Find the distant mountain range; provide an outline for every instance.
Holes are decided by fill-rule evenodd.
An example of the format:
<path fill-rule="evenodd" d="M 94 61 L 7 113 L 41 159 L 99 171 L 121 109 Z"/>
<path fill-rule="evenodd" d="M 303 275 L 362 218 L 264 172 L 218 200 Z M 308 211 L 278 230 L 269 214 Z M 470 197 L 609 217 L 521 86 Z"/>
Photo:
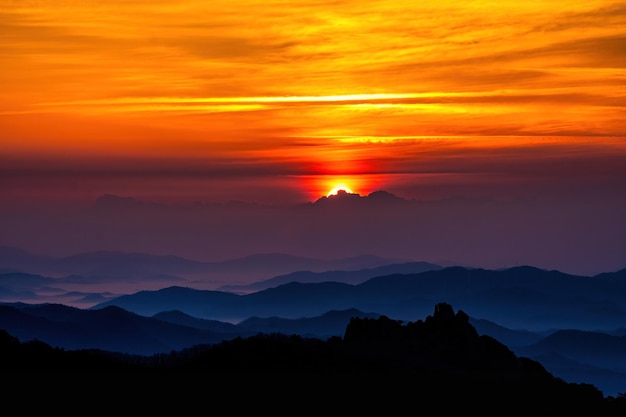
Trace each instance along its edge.
<path fill-rule="evenodd" d="M 131 197 L 109 194 L 81 206 L 60 206 L 3 212 L 3 244 L 45 254 L 75 254 L 117 251 L 128 254 L 161 254 L 210 264 L 243 258 L 251 254 L 283 254 L 312 259 L 346 259 L 368 254 L 386 259 L 384 263 L 354 266 L 325 264 L 320 270 L 313 265 L 298 270 L 318 272 L 335 269 L 341 270 L 371 268 L 390 263 L 425 261 L 446 266 L 470 266 L 494 269 L 519 265 L 529 265 L 581 275 L 591 275 L 625 268 L 623 212 L 610 205 L 602 205 L 599 212 L 605 228 L 588 221 L 591 201 L 551 204 L 548 197 L 510 201 L 490 196 L 473 197 L 459 196 L 436 200 L 405 199 L 382 189 L 364 195 L 344 193 L 301 204 L 285 205 L 267 205 L 238 201 L 221 203 L 197 202 L 170 204 L 142 201 Z M 252 268 L 221 278 L 229 270 L 217 265 L 179 265 L 175 275 L 185 279 L 184 273 L 214 273 L 207 279 L 219 284 L 207 289 L 215 289 L 220 285 L 243 285 L 297 271 L 291 268 L 269 270 Z M 65 265 L 55 261 L 48 270 L 18 270 L 25 272 L 48 274 L 54 266 L 55 276 L 69 273 L 67 266 L 75 266 L 81 259 L 68 259 L 73 265 Z M 90 270 L 92 275 L 115 275 L 120 269 Z M 165 268 L 176 263 L 176 259 L 162 260 L 162 274 L 168 274 Z M 152 272 L 127 269 L 126 274 Z M 30 266 L 47 259 L 31 259 Z"/>
<path fill-rule="evenodd" d="M 198 345 L 213 345 L 222 341 L 264 333 L 292 334 L 323 339 L 341 337 L 351 317 L 374 318 L 385 316 L 407 323 L 428 314 L 434 304 L 444 301 L 472 313 L 471 322 L 480 333 L 494 337 L 518 353 L 540 361 L 548 370 L 571 381 L 594 383 L 606 393 L 626 392 L 626 361 L 623 357 L 626 321 L 626 269 L 589 276 L 581 276 L 527 266 L 498 269 L 488 269 L 453 266 L 368 255 L 328 260 L 275 253 L 261 254 L 218 262 L 200 262 L 179 257 L 109 251 L 84 253 L 58 258 L 40 256 L 12 247 L 0 247 L 0 327 L 22 340 L 39 340 L 67 349 L 95 348 L 128 354 L 156 354 Z M 218 277 L 248 276 L 240 282 L 220 285 L 211 279 Z M 203 289 L 212 285 L 218 289 Z"/>
<path fill-rule="evenodd" d="M 65 257 L 48 257 L 37 255 L 15 247 L 0 246 L 0 270 L 40 273 L 55 275 L 71 274 L 95 276 L 104 275 L 109 279 L 117 273 L 122 273 L 128 276 L 150 276 L 150 274 L 176 274 L 185 275 L 221 273 L 251 273 L 259 270 L 265 274 L 289 273 L 295 271 L 325 271 L 343 269 L 375 268 L 393 263 L 408 261 L 400 258 L 386 258 L 373 255 L 365 255 L 334 259 L 321 259 L 277 253 L 261 253 L 223 261 L 209 262 L 197 261 L 170 255 L 155 255 L 144 253 L 133 253 L 118 251 L 102 251 L 81 253 Z"/>
<path fill-rule="evenodd" d="M 294 334 L 319 338 L 340 337 L 351 317 L 373 318 L 384 316 L 408 323 L 428 313 L 434 303 L 448 300 L 473 313 L 470 320 L 479 333 L 493 336 L 516 352 L 541 361 L 552 372 L 573 381 L 594 383 L 606 393 L 626 392 L 626 372 L 624 322 L 626 315 L 626 270 L 602 274 L 595 277 L 582 277 L 527 266 L 498 270 L 456 267 L 439 267 L 433 264 L 390 264 L 384 267 L 354 271 L 298 272 L 258 283 L 258 292 L 247 286 L 242 293 L 174 286 L 122 295 L 107 294 L 106 300 L 84 309 L 53 303 L 3 302 L 0 306 L 0 327 L 22 340 L 36 339 L 68 349 L 95 348 L 126 353 L 151 354 L 184 348 L 196 344 L 214 344 L 224 340 L 264 333 Z M 0 274 L 2 288 L 12 288 L 16 297 L 20 295 L 18 287 L 28 294 L 29 288 L 50 288 L 58 279 L 23 273 Z M 365 277 L 404 268 L 423 268 L 424 272 L 402 273 Z M 314 282 L 290 281 L 300 278 Z M 347 282 L 329 281 L 333 277 Z"/>
<path fill-rule="evenodd" d="M 439 265 L 417 262 L 411 264 L 405 259 L 369 255 L 332 259 L 321 259 L 277 253 L 262 253 L 217 262 L 203 262 L 170 255 L 157 255 L 116 251 L 103 251 L 83 253 L 57 258 L 40 256 L 14 247 L 0 246 L 0 290 L 23 290 L 27 288 L 33 291 L 38 287 L 28 287 L 27 279 L 33 284 L 70 288 L 86 291 L 90 288 L 108 288 L 113 293 L 117 287 L 123 290 L 131 284 L 136 288 L 161 288 L 172 285 L 182 285 L 204 289 L 208 288 L 229 287 L 234 291 L 247 291 L 265 286 L 258 281 L 268 279 L 267 287 L 282 280 L 276 276 L 300 271 L 308 273 L 342 271 L 348 281 L 355 281 L 358 275 L 363 279 L 377 275 L 377 271 L 358 271 L 368 269 L 385 267 L 390 270 L 419 272 L 431 267 L 440 269 Z M 12 273 L 27 273 L 30 277 L 21 276 L 17 281 Z M 356 275 L 348 277 L 348 271 L 355 271 Z M 38 278 L 34 274 L 45 275 Z M 394 267 L 397 263 L 405 264 Z"/>
<path fill-rule="evenodd" d="M 201 290 L 177 286 L 123 295 L 93 306 L 97 308 L 113 305 L 144 315 L 152 315 L 164 310 L 180 310 L 197 317 L 227 321 L 238 322 L 252 315 L 294 318 L 317 316 L 327 311 L 354 308 L 364 311 L 373 311 L 403 320 L 410 320 L 425 314 L 429 306 L 442 300 L 448 300 L 466 310 L 475 312 L 476 317 L 491 319 L 508 327 L 539 331 L 548 329 L 573 328 L 584 330 L 603 330 L 623 327 L 626 314 L 626 270 L 595 277 L 582 277 L 527 266 L 498 270 L 491 270 L 456 267 L 439 268 L 418 273 L 385 275 L 372 278 L 358 284 L 331 281 L 311 283 L 291 282 L 247 294 L 237 294 L 223 291 Z"/>
<path fill-rule="evenodd" d="M 66 349 L 98 349 L 127 354 L 150 355 L 168 352 L 202 344 L 213 344 L 238 337 L 246 337 L 260 333 L 279 333 L 287 335 L 297 334 L 306 337 L 325 339 L 332 337 L 342 337 L 346 326 L 352 317 L 376 318 L 381 315 L 374 313 L 365 313 L 355 309 L 340 311 L 330 311 L 318 317 L 294 319 L 251 317 L 236 324 L 194 317 L 177 310 L 160 312 L 152 316 L 142 316 L 117 307 L 111 306 L 98 309 L 81 309 L 58 304 L 0 303 L 0 328 L 5 330 L 22 341 L 41 340 L 55 347 Z"/>
<path fill-rule="evenodd" d="M 224 285 L 218 288 L 218 290 L 240 293 L 249 293 L 275 287 L 293 282 L 306 283 L 339 282 L 349 284 L 359 284 L 371 278 L 385 275 L 415 273 L 442 269 L 443 266 L 426 262 L 407 262 L 403 263 L 384 265 L 379 267 L 348 271 L 344 270 L 335 270 L 320 272 L 314 272 L 307 270 L 298 271 L 245 285 Z"/>

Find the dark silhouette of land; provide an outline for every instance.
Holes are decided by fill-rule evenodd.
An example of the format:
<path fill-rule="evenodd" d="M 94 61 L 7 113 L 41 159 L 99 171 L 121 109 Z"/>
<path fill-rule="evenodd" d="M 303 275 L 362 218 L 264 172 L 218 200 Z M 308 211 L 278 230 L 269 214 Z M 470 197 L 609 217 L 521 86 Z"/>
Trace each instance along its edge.
<path fill-rule="evenodd" d="M 64 390 L 71 390 L 81 386 L 86 379 L 108 379 L 112 391 L 138 383 L 158 394 L 169 393 L 172 402 L 185 398 L 185 406 L 191 402 L 216 405 L 207 399 L 224 392 L 231 398 L 263 400 L 257 407 L 266 407 L 273 401 L 286 402 L 318 412 L 333 406 L 354 411 L 381 411 L 396 412 L 407 406 L 444 412 L 457 410 L 489 412 L 588 412 L 594 415 L 618 415 L 626 410 L 626 397 L 605 397 L 594 385 L 568 383 L 550 374 L 539 362 L 515 355 L 508 347 L 489 336 L 479 334 L 469 322 L 469 316 L 461 310 L 455 313 L 451 305 L 438 302 L 433 313 L 424 319 L 406 323 L 383 316 L 376 318 L 351 318 L 343 336 L 325 340 L 278 333 L 261 333 L 248 337 L 239 337 L 212 345 L 198 345 L 165 354 L 148 356 L 121 354 L 99 350 L 62 350 L 38 341 L 22 342 L 4 331 L 0 332 L 0 364 L 6 381 L 64 381 Z M 203 388 L 205 397 L 178 397 L 192 381 L 197 381 L 187 393 L 196 393 Z M 90 392 L 90 398 L 105 398 L 111 391 Z M 165 399 L 156 397 L 152 400 L 158 403 Z M 148 399 L 147 394 L 134 397 Z M 231 391 L 236 386 L 236 394 Z"/>
<path fill-rule="evenodd" d="M 626 390 L 626 362 L 623 355 L 626 345 L 623 329 L 626 310 L 626 283 L 623 270 L 591 277 L 578 276 L 526 266 L 499 270 L 457 267 L 433 269 L 418 273 L 395 273 L 371 278 L 361 282 L 364 274 L 387 271 L 388 267 L 321 273 L 297 273 L 277 277 L 279 281 L 302 277 L 315 282 L 289 282 L 247 294 L 202 290 L 177 286 L 112 297 L 86 310 L 57 303 L 26 304 L 22 302 L 0 303 L 0 327 L 22 341 L 37 340 L 65 349 L 97 349 L 135 355 L 161 354 L 195 345 L 209 345 L 258 333 L 283 333 L 309 338 L 341 337 L 351 317 L 376 318 L 381 315 L 405 321 L 428 315 L 432 305 L 442 300 L 472 313 L 471 322 L 481 334 L 492 336 L 509 347 L 517 354 L 537 360 L 553 374 L 569 382 L 592 383 L 606 395 L 616 395 Z M 56 279 L 25 273 L 0 273 L 0 291 L 26 292 L 31 290 L 46 291 Z M 389 269 L 402 268 L 409 264 L 390 264 Z M 324 277 L 340 279 L 345 282 L 324 281 Z M 360 283 L 348 284 L 353 279 Z"/>

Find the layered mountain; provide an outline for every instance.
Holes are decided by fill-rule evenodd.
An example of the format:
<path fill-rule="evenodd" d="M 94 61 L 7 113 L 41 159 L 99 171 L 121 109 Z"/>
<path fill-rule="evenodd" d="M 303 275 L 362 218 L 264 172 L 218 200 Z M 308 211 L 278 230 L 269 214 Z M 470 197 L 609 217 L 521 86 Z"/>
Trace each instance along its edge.
<path fill-rule="evenodd" d="M 95 310 L 83 309 L 57 304 L 0 303 L 0 328 L 5 330 L 22 341 L 39 340 L 58 348 L 69 349 L 98 349 L 128 354 L 140 354 L 147 355 L 163 353 L 200 344 L 213 344 L 229 339 L 248 336 L 260 333 L 280 333 L 288 335 L 294 334 L 323 339 L 342 336 L 348 322 L 354 317 L 379 317 L 377 313 L 365 313 L 355 309 L 350 309 L 343 311 L 330 311 L 317 317 L 294 319 L 250 317 L 238 324 L 194 317 L 177 310 L 163 311 L 151 316 L 144 316 L 113 306 Z"/>
<path fill-rule="evenodd" d="M 171 204 L 147 202 L 124 196 L 104 195 L 91 205 L 59 207 L 42 215 L 41 209 L 13 211 L 5 215 L 3 243 L 37 253 L 57 255 L 115 251 L 131 254 L 144 253 L 174 256 L 206 262 L 220 262 L 259 253 L 282 254 L 319 259 L 350 258 L 369 253 L 387 259 L 396 258 L 391 263 L 425 260 L 444 265 L 458 265 L 498 268 L 525 264 L 583 275 L 590 275 L 625 268 L 622 212 L 610 205 L 599 208 L 598 216 L 612 228 L 600 229 L 588 220 L 590 201 L 570 202 L 565 208 L 560 204 L 547 204 L 546 199 L 526 199 L 513 201 L 492 197 L 453 197 L 435 200 L 410 200 L 379 190 L 366 195 L 344 194 L 321 198 L 314 202 L 290 205 L 269 205 L 232 201 L 223 203 L 201 202 Z M 243 285 L 300 270 L 322 271 L 310 268 L 286 269 L 269 274 L 252 276 L 255 270 L 248 270 L 248 275 L 231 276 L 218 284 Z M 48 274 L 50 272 L 20 269 L 21 272 Z M 373 265 L 338 269 L 356 269 L 379 266 Z M 537 240 L 537 231 L 541 231 L 541 239 Z"/>
<path fill-rule="evenodd" d="M 171 255 L 157 255 L 139 252 L 107 251 L 84 252 L 64 257 L 43 257 L 17 248 L 4 246 L 0 250 L 0 300 L 3 291 L 9 296 L 13 292 L 29 290 L 35 293 L 47 287 L 62 288 L 68 290 L 87 292 L 105 291 L 113 293 L 123 293 L 145 289 L 156 289 L 174 285 L 187 286 L 202 289 L 213 289 L 227 285 L 232 286 L 230 290 L 248 292 L 253 289 L 266 288 L 284 280 L 278 277 L 301 271 L 305 274 L 335 272 L 331 279 L 354 282 L 375 276 L 386 269 L 390 272 L 419 272 L 424 270 L 440 268 L 440 266 L 424 262 L 409 263 L 406 259 L 371 255 L 364 255 L 327 259 L 291 255 L 284 253 L 260 253 L 218 261 L 199 261 Z"/>
<path fill-rule="evenodd" d="M 137 354 L 148 355 L 181 349 L 198 344 L 214 344 L 230 338 L 252 334 L 253 332 L 231 327 L 226 323 L 204 328 L 176 324 L 172 322 L 138 315 L 113 306 L 97 310 L 87 310 L 56 304 L 42 304 L 38 305 L 18 304 L 13 305 L 5 304 L 0 306 L 0 327 L 21 341 L 39 340 L 57 348 L 73 350 L 82 349 L 98 349 L 127 354 Z"/>
<path fill-rule="evenodd" d="M 349 284 L 359 284 L 371 278 L 393 274 L 399 274 L 416 273 L 433 270 L 438 270 L 444 268 L 440 265 L 427 262 L 406 262 L 380 266 L 373 268 L 368 268 L 357 270 L 333 270 L 320 272 L 306 271 L 298 271 L 245 285 L 223 285 L 217 289 L 221 291 L 227 291 L 241 293 L 247 293 L 254 292 L 274 287 L 292 282 L 307 283 L 338 282 Z"/>
<path fill-rule="evenodd" d="M 5 377 L 14 379 L 28 375 L 35 385 L 42 379 L 39 375 L 63 377 L 64 389 L 74 391 L 84 383 L 83 376 L 106 373 L 108 379 L 125 386 L 141 386 L 162 404 L 185 393 L 189 395 L 199 391 L 184 383 L 191 380 L 202 381 L 203 392 L 229 399 L 236 385 L 239 396 L 261 402 L 269 394 L 284 395 L 297 404 L 307 404 L 307 411 L 321 412 L 330 406 L 349 407 L 354 412 L 378 411 L 399 412 L 412 404 L 427 409 L 448 413 L 462 409 L 467 412 L 502 412 L 513 407 L 516 412 L 580 412 L 601 416 L 623 413 L 626 406 L 623 397 L 606 397 L 593 385 L 566 382 L 555 377 L 538 362 L 515 354 L 508 347 L 489 336 L 480 335 L 469 322 L 469 317 L 462 309 L 455 312 L 448 303 L 438 303 L 432 315 L 406 324 L 383 316 L 376 318 L 351 318 L 342 336 L 325 340 L 278 334 L 263 334 L 228 340 L 212 345 L 200 345 L 167 354 L 154 356 L 121 355 L 99 350 L 59 350 L 39 341 L 21 342 L 5 331 L 0 332 L 1 362 Z M 86 394 L 90 400 L 101 399 L 105 392 L 92 390 Z M 193 399 L 205 397 L 193 394 L 184 405 L 196 404 Z M 134 399 L 148 400 L 139 393 Z"/>
<path fill-rule="evenodd" d="M 485 318 L 509 328 L 537 331 L 573 328 L 583 330 L 603 330 L 623 327 L 626 314 L 626 280 L 621 279 L 622 272 L 595 277 L 583 277 L 525 266 L 499 270 L 490 270 L 474 268 L 452 267 L 412 274 L 394 274 L 372 278 L 355 285 L 336 282 L 306 283 L 293 282 L 247 294 L 236 294 L 222 291 L 200 290 L 174 286 L 155 291 L 143 291 L 118 297 L 94 306 L 94 309 L 114 305 L 144 315 L 152 315 L 165 310 L 179 310 L 196 317 L 233 322 L 238 322 L 252 316 L 294 318 L 317 316 L 331 310 L 342 310 L 353 308 L 363 311 L 372 311 L 402 320 L 410 320 L 426 314 L 430 306 L 445 300 L 475 313 L 475 318 Z"/>
<path fill-rule="evenodd" d="M 104 350 L 125 354 L 160 355 L 179 348 L 185 348 L 191 345 L 212 345 L 224 341 L 260 334 L 281 334 L 325 340 L 343 336 L 347 325 L 354 317 L 375 319 L 382 316 L 375 312 L 367 313 L 354 309 L 329 311 L 319 316 L 294 319 L 252 316 L 236 324 L 194 317 L 177 310 L 163 311 L 151 317 L 143 316 L 115 307 L 106 307 L 99 310 L 86 310 L 51 304 L 36 305 L 21 303 L 0 305 L 0 327 L 19 337 L 21 341 L 42 341 L 63 349 L 93 349 Z M 470 317 L 469 321 L 480 335 L 487 335 L 510 347 L 516 353 L 539 361 L 553 374 L 569 382 L 592 383 L 607 395 L 618 395 L 626 390 L 626 372 L 618 366 L 623 360 L 623 337 L 615 334 L 619 329 L 605 333 L 555 330 L 538 332 L 510 329 L 488 320 Z"/>

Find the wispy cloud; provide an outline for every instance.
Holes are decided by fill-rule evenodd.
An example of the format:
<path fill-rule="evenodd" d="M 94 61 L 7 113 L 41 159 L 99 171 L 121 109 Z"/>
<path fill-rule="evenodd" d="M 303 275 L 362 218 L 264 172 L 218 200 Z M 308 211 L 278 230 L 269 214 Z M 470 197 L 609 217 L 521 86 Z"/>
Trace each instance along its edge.
<path fill-rule="evenodd" d="M 271 172 L 277 175 L 316 175 L 320 173 L 361 173 L 422 172 L 419 167 L 440 166 L 455 171 L 465 151 L 477 162 L 464 167 L 494 166 L 493 157 L 530 164 L 547 149 L 534 138 L 560 138 L 550 150 L 582 147 L 595 155 L 623 154 L 625 130 L 623 115 L 626 110 L 626 4 L 622 1 L 600 0 L 578 3 L 562 1 L 493 2 L 448 0 L 439 2 L 343 1 L 179 1 L 22 1 L 0 0 L 0 140 L 4 155 L 15 160 L 34 157 L 135 158 L 139 155 L 160 164 L 165 158 L 183 166 L 185 158 L 202 158 L 212 166 L 233 166 L 220 172 Z M 119 164 L 108 165 L 113 172 Z"/>

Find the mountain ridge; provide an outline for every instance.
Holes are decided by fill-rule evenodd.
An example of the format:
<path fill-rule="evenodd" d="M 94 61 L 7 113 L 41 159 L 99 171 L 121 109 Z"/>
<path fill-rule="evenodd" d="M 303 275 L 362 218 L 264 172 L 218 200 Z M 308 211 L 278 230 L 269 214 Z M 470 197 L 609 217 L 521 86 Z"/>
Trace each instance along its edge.
<path fill-rule="evenodd" d="M 213 345 L 222 341 L 259 334 L 277 334 L 324 339 L 343 337 L 346 326 L 353 317 L 368 318 L 378 318 L 382 315 L 376 312 L 366 313 L 353 308 L 342 310 L 330 310 L 318 316 L 292 319 L 273 316 L 266 317 L 252 316 L 235 324 L 228 322 L 198 318 L 177 310 L 165 310 L 152 316 L 141 316 L 118 307 L 106 307 L 100 310 L 87 310 L 55 304 L 0 303 L 0 327 L 20 336 L 21 341 L 40 340 L 63 349 L 90 348 L 117 350 L 121 354 L 162 354 L 177 348 L 186 349 L 188 344 Z M 550 331 L 538 332 L 508 328 L 484 318 L 469 317 L 469 321 L 480 335 L 487 335 L 510 347 L 516 354 L 539 360 L 550 372 L 571 382 L 591 382 L 609 396 L 624 392 L 626 384 L 626 371 L 619 371 L 604 352 L 611 346 L 604 347 L 588 337 L 594 336 L 593 332 Z M 622 353 L 624 336 L 612 335 L 620 329 L 606 331 L 602 339 L 618 347 L 617 355 Z M 582 350 L 572 355 L 571 345 L 587 346 L 586 350 Z M 558 333 L 562 340 L 555 344 L 550 336 Z M 175 327 L 163 326 L 165 322 Z"/>
<path fill-rule="evenodd" d="M 43 275 L 57 279 L 57 283 L 64 282 L 69 285 L 68 276 L 82 277 L 83 283 L 102 284 L 109 282 L 154 282 L 151 288 L 169 279 L 170 286 L 185 283 L 190 286 L 215 289 L 222 285 L 242 286 L 295 271 L 323 272 L 330 270 L 356 270 L 366 268 L 373 268 L 409 261 L 405 259 L 367 254 L 329 259 L 292 255 L 287 253 L 263 252 L 217 261 L 200 261 L 174 255 L 157 255 L 149 253 L 106 250 L 77 253 L 73 255 L 54 257 L 44 257 L 13 247 L 0 247 L 0 273 L 25 273 Z M 23 254 L 24 262 L 11 256 L 15 250 Z M 221 283 L 216 280 L 238 282 L 238 284 Z"/>
<path fill-rule="evenodd" d="M 141 302 L 132 300 L 138 295 L 129 294 L 92 307 L 97 308 L 113 304 L 147 315 L 156 313 L 161 307 L 157 301 L 151 305 L 150 298 L 167 299 L 169 309 L 179 309 L 195 316 L 218 319 L 240 320 L 254 314 L 274 315 L 289 318 L 322 314 L 326 310 L 353 308 L 368 311 L 374 311 L 407 320 L 425 313 L 424 307 L 444 299 L 476 312 L 478 317 L 498 317 L 507 327 L 537 329 L 540 324 L 544 329 L 552 327 L 561 328 L 573 327 L 593 329 L 595 324 L 603 323 L 604 327 L 623 327 L 623 318 L 626 313 L 626 281 L 610 279 L 611 274 L 598 278 L 584 277 L 531 267 L 516 267 L 504 270 L 489 270 L 477 268 L 449 267 L 412 274 L 394 274 L 372 278 L 356 285 L 334 282 L 312 283 L 289 283 L 247 294 L 226 296 L 219 291 L 207 292 L 195 292 L 192 300 L 178 299 L 179 290 L 164 288 L 156 292 L 141 292 Z M 227 299 L 231 304 L 222 304 Z"/>
<path fill-rule="evenodd" d="M 305 271 L 298 271 L 245 285 L 225 285 L 217 288 L 216 290 L 249 293 L 273 287 L 291 282 L 308 283 L 335 282 L 339 282 L 351 284 L 358 284 L 363 282 L 368 279 L 383 275 L 388 275 L 394 273 L 413 273 L 431 270 L 442 269 L 443 266 L 427 262 L 417 261 L 384 265 L 379 267 L 356 270 L 325 271 L 321 272 Z"/>
<path fill-rule="evenodd" d="M 368 396 L 368 401 L 353 404 L 352 411 L 361 406 L 371 411 L 373 406 L 385 406 L 386 410 L 401 404 L 403 408 L 416 401 L 424 407 L 436 406 L 438 410 L 458 410 L 460 402 L 464 410 L 501 411 L 503 404 L 515 404 L 516 411 L 583 411 L 601 415 L 623 412 L 625 405 L 624 396 L 606 396 L 592 384 L 566 382 L 547 371 L 540 362 L 518 355 L 492 337 L 479 334 L 469 321 L 469 316 L 460 309 L 455 312 L 448 303 L 437 303 L 432 315 L 404 324 L 385 316 L 374 318 L 351 317 L 342 336 L 324 340 L 277 333 L 263 333 L 243 338 L 230 339 L 211 345 L 198 345 L 158 356 L 122 355 L 100 350 L 59 350 L 39 341 L 21 342 L 5 331 L 0 331 L 0 346 L 7 354 L 0 356 L 0 360 L 6 376 L 27 375 L 36 382 L 38 374 L 75 376 L 65 388 L 84 381 L 76 376 L 105 372 L 112 377 L 123 377 L 120 383 L 137 381 L 137 377 L 146 376 L 163 389 L 165 382 L 171 391 L 182 377 L 201 376 L 224 387 L 227 378 L 239 379 L 239 390 L 250 378 L 266 380 L 271 377 L 286 382 L 286 386 L 272 384 L 272 389 L 285 393 L 284 388 L 298 386 L 293 392 L 303 401 L 310 397 L 311 391 L 302 389 L 300 383 L 318 381 L 322 387 L 334 386 L 327 392 L 346 396 L 346 387 Z M 381 395 L 381 378 L 385 378 L 385 388 L 399 396 L 390 406 L 388 397 Z M 107 309 L 101 312 L 123 313 L 124 311 Z M 325 395 L 316 401 L 333 401 Z"/>

